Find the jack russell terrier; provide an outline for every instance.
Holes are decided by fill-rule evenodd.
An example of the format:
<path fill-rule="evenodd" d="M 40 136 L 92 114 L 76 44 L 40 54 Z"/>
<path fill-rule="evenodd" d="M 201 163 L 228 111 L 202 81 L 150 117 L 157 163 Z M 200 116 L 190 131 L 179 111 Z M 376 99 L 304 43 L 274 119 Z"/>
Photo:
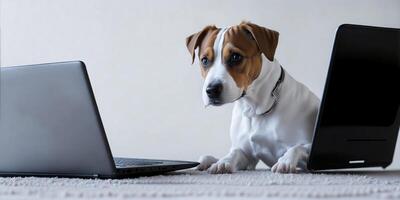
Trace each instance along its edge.
<path fill-rule="evenodd" d="M 247 22 L 242 22 L 241 24 L 228 28 L 218 28 L 214 26 L 208 26 L 199 32 L 189 36 L 185 42 L 194 63 L 195 53 L 197 47 L 201 68 L 201 74 L 205 80 L 202 92 L 202 97 L 205 105 L 212 105 L 217 106 L 234 102 L 230 132 L 230 136 L 232 144 L 230 151 L 227 155 L 219 160 L 211 156 L 201 156 L 198 170 L 206 170 L 211 173 L 230 173 L 240 170 L 254 170 L 259 160 L 260 160 L 270 167 L 272 172 L 289 173 L 295 173 L 298 169 L 305 170 L 311 144 L 314 126 L 319 106 L 319 99 L 307 87 L 290 76 L 274 57 L 277 46 L 279 33 L 275 31 Z"/>

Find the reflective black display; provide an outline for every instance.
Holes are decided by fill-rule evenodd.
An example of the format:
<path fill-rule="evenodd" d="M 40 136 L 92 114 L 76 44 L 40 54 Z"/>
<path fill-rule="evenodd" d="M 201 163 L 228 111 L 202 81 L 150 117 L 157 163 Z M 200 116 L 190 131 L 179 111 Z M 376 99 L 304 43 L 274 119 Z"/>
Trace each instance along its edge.
<path fill-rule="evenodd" d="M 399 98 L 400 88 L 400 29 L 363 26 L 357 25 L 341 25 L 337 32 L 329 70 L 326 83 L 307 167 L 312 170 L 367 167 L 387 167 L 392 163 L 400 122 Z"/>
<path fill-rule="evenodd" d="M 331 63 L 330 71 L 325 90 L 325 100 L 322 112 L 321 125 L 326 126 L 389 126 L 394 123 L 399 106 L 400 98 L 400 35 L 398 30 L 390 29 L 383 30 L 371 27 L 366 29 L 343 29 L 337 33 L 341 39 L 336 41 Z"/>

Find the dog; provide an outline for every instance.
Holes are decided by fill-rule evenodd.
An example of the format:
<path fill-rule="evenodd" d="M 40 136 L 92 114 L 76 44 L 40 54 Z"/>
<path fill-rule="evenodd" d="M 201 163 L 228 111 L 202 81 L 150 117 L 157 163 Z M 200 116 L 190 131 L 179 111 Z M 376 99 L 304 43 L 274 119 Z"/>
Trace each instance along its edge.
<path fill-rule="evenodd" d="M 240 170 L 254 170 L 260 160 L 270 167 L 272 172 L 287 173 L 294 173 L 301 170 L 305 171 L 312 140 L 314 125 L 318 111 L 320 99 L 304 85 L 296 80 L 285 71 L 274 56 L 277 47 L 279 32 L 248 22 L 243 22 L 238 25 L 227 28 L 218 28 L 213 25 L 207 26 L 200 31 L 186 38 L 186 45 L 194 64 L 195 53 L 197 49 L 200 63 L 201 74 L 204 79 L 204 83 L 202 91 L 202 98 L 205 105 L 219 106 L 225 104 L 234 102 L 230 129 L 231 147 L 230 151 L 227 155 L 220 159 L 210 156 L 201 156 L 197 170 L 206 170 L 210 173 L 230 173 Z"/>

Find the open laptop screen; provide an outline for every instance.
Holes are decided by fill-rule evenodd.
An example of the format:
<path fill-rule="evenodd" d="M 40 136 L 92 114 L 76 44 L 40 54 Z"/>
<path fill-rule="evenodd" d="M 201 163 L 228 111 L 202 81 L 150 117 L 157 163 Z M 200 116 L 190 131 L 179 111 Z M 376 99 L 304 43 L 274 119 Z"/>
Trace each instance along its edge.
<path fill-rule="evenodd" d="M 327 79 L 318 118 L 308 165 L 308 169 L 326 169 L 356 167 L 379 166 L 386 167 L 392 162 L 400 121 L 400 112 L 399 108 L 400 100 L 400 29 L 372 27 L 355 25 L 341 25 L 337 32 Z"/>
<path fill-rule="evenodd" d="M 372 28 L 368 30 L 348 29 L 344 29 L 338 33 L 342 39 L 336 41 L 336 50 L 332 59 L 332 66 L 329 83 L 324 104 L 324 115 L 321 119 L 322 126 L 333 126 L 337 125 L 354 126 L 360 125 L 365 126 L 388 126 L 392 125 L 395 119 L 399 105 L 400 89 L 400 36 L 398 31 L 385 30 L 383 35 L 382 30 L 378 31 Z"/>

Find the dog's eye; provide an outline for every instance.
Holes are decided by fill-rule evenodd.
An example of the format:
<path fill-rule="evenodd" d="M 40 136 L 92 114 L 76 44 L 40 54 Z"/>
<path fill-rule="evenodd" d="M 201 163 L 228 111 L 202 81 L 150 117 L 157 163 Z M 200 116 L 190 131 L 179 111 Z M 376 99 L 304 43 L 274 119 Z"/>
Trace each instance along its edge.
<path fill-rule="evenodd" d="M 237 53 L 233 53 L 230 57 L 228 61 L 228 65 L 231 66 L 233 66 L 239 64 L 242 60 L 243 57 L 239 54 Z"/>
<path fill-rule="evenodd" d="M 207 57 L 203 57 L 201 60 L 202 65 L 204 66 L 208 66 L 209 62 L 208 58 Z"/>
<path fill-rule="evenodd" d="M 234 53 L 231 55 L 231 61 L 233 62 L 237 62 L 241 60 L 242 56 L 240 54 Z"/>

